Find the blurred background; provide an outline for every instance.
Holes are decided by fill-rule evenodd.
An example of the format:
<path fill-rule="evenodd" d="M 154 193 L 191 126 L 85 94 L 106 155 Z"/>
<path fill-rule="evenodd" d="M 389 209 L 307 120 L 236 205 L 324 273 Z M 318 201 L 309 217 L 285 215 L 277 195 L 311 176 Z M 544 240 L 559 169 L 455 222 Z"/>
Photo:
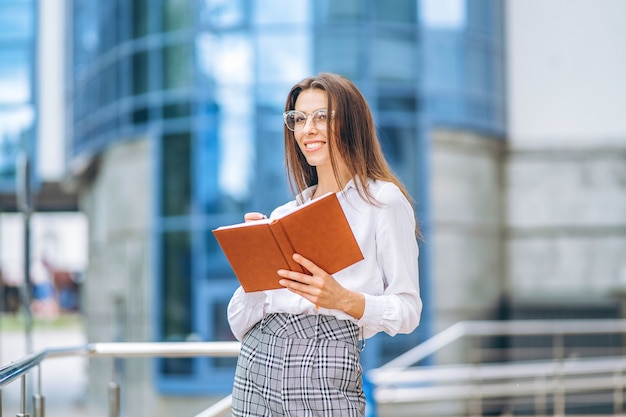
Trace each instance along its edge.
<path fill-rule="evenodd" d="M 386 157 L 414 197 L 425 237 L 420 243 L 420 280 L 425 309 L 420 327 L 412 334 L 391 338 L 383 334 L 369 340 L 362 356 L 366 370 L 378 367 L 457 322 L 465 320 L 624 318 L 622 300 L 626 290 L 626 60 L 625 1 L 617 0 L 9 0 L 0 0 L 0 262 L 4 319 L 21 315 L 20 290 L 28 288 L 37 333 L 38 319 L 76 317 L 77 341 L 234 341 L 226 320 L 226 306 L 237 282 L 210 231 L 219 225 L 240 222 L 245 211 L 267 211 L 290 199 L 283 162 L 282 113 L 288 89 L 302 78 L 324 71 L 340 73 L 357 83 L 371 105 Z M 185 415 L 230 392 L 235 359 L 198 358 L 131 361 L 120 368 L 126 416 Z M 109 365 L 93 360 L 78 367 L 86 375 L 81 399 L 97 408 L 105 404 Z"/>

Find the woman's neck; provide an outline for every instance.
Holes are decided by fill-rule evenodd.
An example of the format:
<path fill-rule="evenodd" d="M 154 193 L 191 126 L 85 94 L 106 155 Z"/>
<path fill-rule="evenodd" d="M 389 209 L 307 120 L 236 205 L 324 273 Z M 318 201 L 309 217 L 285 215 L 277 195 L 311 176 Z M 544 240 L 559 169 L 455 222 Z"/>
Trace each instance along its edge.
<path fill-rule="evenodd" d="M 345 185 L 349 180 L 340 179 L 341 183 L 338 183 L 338 179 L 333 175 L 318 175 L 318 181 L 317 186 L 311 198 L 316 198 L 328 193 L 335 193 L 341 191 Z"/>
<path fill-rule="evenodd" d="M 318 166 L 317 169 L 317 186 L 311 198 L 316 198 L 329 193 L 336 193 L 342 190 L 350 180 L 350 174 L 345 164 L 340 162 L 338 167 L 339 171 L 339 175 L 335 175 L 335 172 L 330 165 Z"/>

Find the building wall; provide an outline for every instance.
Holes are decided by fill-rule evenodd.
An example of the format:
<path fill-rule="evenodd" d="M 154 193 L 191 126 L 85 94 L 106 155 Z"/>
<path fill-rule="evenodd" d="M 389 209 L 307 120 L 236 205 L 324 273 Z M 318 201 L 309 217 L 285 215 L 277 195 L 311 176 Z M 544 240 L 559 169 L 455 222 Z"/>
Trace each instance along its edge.
<path fill-rule="evenodd" d="M 504 281 L 503 249 L 502 160 L 505 143 L 501 140 L 461 131 L 438 129 L 432 133 L 432 183 L 431 188 L 433 225 L 433 280 L 436 309 L 436 331 L 440 331 L 461 320 L 474 319 L 489 319 L 497 317 Z"/>
<path fill-rule="evenodd" d="M 503 182 L 504 159 L 506 143 L 498 139 L 465 131 L 436 128 L 431 135 L 432 144 L 430 160 L 431 168 L 432 254 L 432 284 L 435 309 L 434 333 L 439 333 L 457 322 L 465 320 L 497 319 L 501 317 L 505 284 L 505 266 Z M 437 363 L 444 363 L 471 360 L 470 346 L 461 341 L 453 344 L 437 353 Z"/>
<path fill-rule="evenodd" d="M 508 286 L 514 316 L 524 315 L 515 311 L 534 304 L 537 309 L 556 301 L 564 305 L 579 305 L 576 315 L 587 315 L 584 306 L 590 304 L 607 306 L 615 303 L 614 290 L 624 284 L 626 265 L 626 118 L 623 111 L 626 106 L 626 52 L 622 19 L 626 12 L 626 3 L 618 0 L 594 1 L 590 0 L 554 1 L 532 0 L 510 0 L 507 9 L 509 120 L 509 146 L 506 170 Z"/>
<path fill-rule="evenodd" d="M 151 329 L 147 325 L 150 321 L 151 286 L 148 271 L 148 257 L 149 248 L 148 233 L 151 196 L 151 185 L 148 141 L 144 139 L 116 144 L 103 153 L 97 167 L 98 173 L 93 183 L 83 189 L 81 196 L 81 205 L 89 220 L 89 259 L 83 297 L 87 301 L 86 327 L 88 342 L 139 341 L 150 341 Z M 113 361 L 107 358 L 92 358 L 89 364 L 89 396 L 93 401 L 89 403 L 96 407 L 106 407 L 107 384 L 111 381 L 113 370 Z M 148 360 L 134 359 L 119 364 L 119 378 L 117 382 L 124 386 L 124 400 L 132 403 L 135 397 L 141 398 L 146 396 L 133 384 L 128 384 L 128 379 L 149 372 Z M 146 401 L 147 408 L 155 401 Z"/>
<path fill-rule="evenodd" d="M 626 3 L 620 0 L 605 0 L 601 2 L 590 0 L 508 0 L 506 10 L 508 87 L 508 132 L 512 149 L 561 147 L 576 148 L 607 146 L 624 147 L 626 132 L 626 121 L 623 110 L 626 106 L 626 49 L 624 45 L 623 17 L 626 12 Z"/>

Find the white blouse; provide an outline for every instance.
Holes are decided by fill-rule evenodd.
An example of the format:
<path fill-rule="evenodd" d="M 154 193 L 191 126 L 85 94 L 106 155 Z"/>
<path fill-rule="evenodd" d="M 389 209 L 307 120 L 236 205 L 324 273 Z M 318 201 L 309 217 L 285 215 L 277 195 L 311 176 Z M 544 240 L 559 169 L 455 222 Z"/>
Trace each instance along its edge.
<path fill-rule="evenodd" d="M 382 331 L 392 335 L 412 332 L 419 324 L 422 306 L 419 290 L 418 256 L 419 252 L 415 234 L 415 219 L 412 207 L 396 185 L 389 182 L 369 180 L 367 186 L 379 204 L 374 206 L 360 197 L 352 180 L 337 195 L 365 259 L 334 274 L 334 278 L 344 287 L 365 294 L 365 310 L 363 316 L 358 320 L 340 310 L 320 308 L 316 310 L 315 305 L 304 298 L 285 289 L 246 293 L 239 287 L 235 292 L 228 306 L 228 320 L 233 333 L 239 341 L 258 322 L 267 314 L 276 313 L 333 315 L 340 319 L 351 320 L 363 329 L 363 338 L 368 338 Z M 269 218 L 280 217 L 297 206 L 297 199 L 275 209 Z M 313 186 L 303 192 L 301 199 L 307 202 L 315 190 Z"/>

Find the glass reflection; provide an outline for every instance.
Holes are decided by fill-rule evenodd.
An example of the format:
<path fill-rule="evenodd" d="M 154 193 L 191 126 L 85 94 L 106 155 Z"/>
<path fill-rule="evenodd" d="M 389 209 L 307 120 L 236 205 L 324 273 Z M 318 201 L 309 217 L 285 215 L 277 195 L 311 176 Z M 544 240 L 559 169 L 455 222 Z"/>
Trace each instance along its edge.
<path fill-rule="evenodd" d="M 162 234 L 162 260 L 163 282 L 162 288 L 163 310 L 163 324 L 162 335 L 164 340 L 185 340 L 191 332 L 191 301 L 189 276 L 191 276 L 192 268 L 190 234 L 184 231 L 182 232 L 170 232 Z"/>
<path fill-rule="evenodd" d="M 177 216 L 186 215 L 190 213 L 191 191 L 191 177 L 190 173 L 191 151 L 191 140 L 189 133 L 172 134 L 163 136 L 162 149 L 163 158 L 162 163 L 163 169 L 162 188 L 161 192 L 162 198 L 162 210 L 164 216 Z"/>
<path fill-rule="evenodd" d="M 363 33 L 359 30 L 348 29 L 339 31 L 326 31 L 319 33 L 316 39 L 315 50 L 315 64 L 318 71 L 326 71 L 338 73 L 355 80 L 362 78 L 362 72 L 364 68 L 365 52 L 364 38 Z"/>
<path fill-rule="evenodd" d="M 375 38 L 372 50 L 373 56 L 372 63 L 374 72 L 377 79 L 389 81 L 412 81 L 416 79 L 417 69 L 417 43 L 413 33 L 382 33 Z"/>
<path fill-rule="evenodd" d="M 200 115 L 207 119 L 210 125 L 207 131 L 198 136 L 196 185 L 203 210 L 210 213 L 222 212 L 241 211 L 250 197 L 250 182 L 254 161 L 254 134 L 255 128 L 253 78 L 253 55 L 249 38 L 237 34 L 220 37 L 204 33 L 197 38 L 196 43 L 199 66 L 202 82 L 206 89 L 212 92 L 213 99 L 205 99 L 205 103 L 199 107 Z"/>
<path fill-rule="evenodd" d="M 394 0 L 393 7 L 389 7 L 390 5 L 388 0 L 374 0 L 374 13 L 373 15 L 375 20 L 382 23 L 415 23 L 417 19 L 417 2 L 414 0 Z"/>
<path fill-rule="evenodd" d="M 317 17 L 320 22 L 329 23 L 356 22 L 364 18 L 364 6 L 362 0 L 344 0 L 340 1 L 332 0 L 316 1 L 316 7 Z"/>
<path fill-rule="evenodd" d="M 275 24 L 282 23 L 292 25 L 308 24 L 311 11 L 311 7 L 308 0 L 265 0 L 252 2 L 254 22 L 259 25 Z"/>
<path fill-rule="evenodd" d="M 132 0 L 131 11 L 132 9 L 132 32 L 133 38 L 140 38 L 148 34 L 148 0 Z"/>
<path fill-rule="evenodd" d="M 148 70 L 148 52 L 144 51 L 141 51 L 134 54 L 132 58 L 132 65 L 133 95 L 139 95 L 148 92 L 148 81 L 149 77 Z"/>
<path fill-rule="evenodd" d="M 205 0 L 201 6 L 201 13 L 200 11 L 201 22 L 214 28 L 218 28 L 222 29 L 235 27 L 244 25 L 246 18 L 246 11 L 249 9 L 243 0 Z"/>
<path fill-rule="evenodd" d="M 312 38 L 309 33 L 291 31 L 287 41 L 284 33 L 259 33 L 256 39 L 258 43 L 258 50 L 261 51 L 257 56 L 259 82 L 263 83 L 292 84 L 309 75 L 309 69 L 312 67 L 311 62 L 311 52 L 313 45 Z"/>
<path fill-rule="evenodd" d="M 242 34 L 236 34 L 221 36 L 217 36 L 206 32 L 199 35 L 196 39 L 196 49 L 198 65 L 198 69 L 203 77 L 210 86 L 218 86 L 224 84 L 239 84 L 248 85 L 252 83 L 254 79 L 253 69 L 254 67 L 254 60 L 253 51 L 250 38 Z"/>
<path fill-rule="evenodd" d="M 32 35 L 33 27 L 33 20 L 32 16 L 33 6 L 30 1 L 24 2 L 2 4 L 0 3 L 0 38 L 5 37 L 11 37 L 12 39 L 21 38 L 27 38 Z"/>
<path fill-rule="evenodd" d="M 162 234 L 162 260 L 163 282 L 161 287 L 163 304 L 162 339 L 166 341 L 185 341 L 191 333 L 191 282 L 189 278 L 191 274 L 191 249 L 190 236 L 188 232 L 170 232 Z M 173 358 L 160 361 L 161 371 L 167 375 L 191 375 L 193 371 L 193 360 L 189 358 Z"/>
<path fill-rule="evenodd" d="M 34 121 L 34 111 L 32 107 L 27 105 L 18 107 L 7 111 L 0 111 L 0 178 L 5 179 L 13 179 L 15 172 L 15 163 L 18 153 L 21 148 L 29 143 L 29 137 L 32 133 Z"/>
<path fill-rule="evenodd" d="M 190 28 L 192 22 L 191 1 L 189 0 L 163 0 L 163 32 L 187 29 Z"/>
<path fill-rule="evenodd" d="M 192 48 L 187 44 L 181 44 L 165 47 L 163 50 L 163 90 L 190 87 L 192 80 L 191 66 L 192 56 Z"/>
<path fill-rule="evenodd" d="M 23 103 L 28 102 L 31 98 L 31 90 L 29 77 L 31 62 L 28 55 L 29 51 L 25 44 L 22 48 L 12 48 L 4 47 L 0 52 L 0 103 Z"/>

